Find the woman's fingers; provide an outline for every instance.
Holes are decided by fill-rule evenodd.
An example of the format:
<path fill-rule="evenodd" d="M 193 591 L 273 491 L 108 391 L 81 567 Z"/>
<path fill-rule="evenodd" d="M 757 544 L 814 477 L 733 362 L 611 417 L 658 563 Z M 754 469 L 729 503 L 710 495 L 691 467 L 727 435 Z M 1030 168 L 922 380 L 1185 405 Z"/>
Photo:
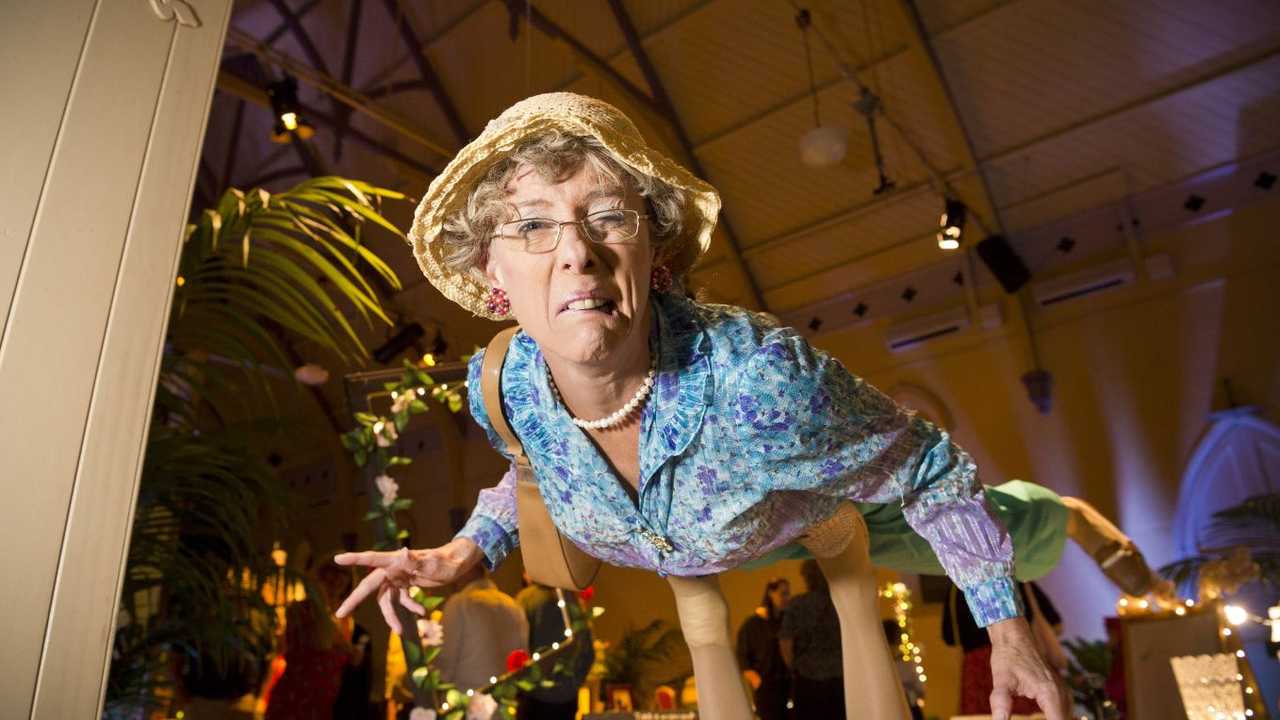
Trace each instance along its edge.
<path fill-rule="evenodd" d="M 383 583 L 386 574 L 380 569 L 375 569 L 366 576 L 352 591 L 343 602 L 335 614 L 340 618 L 345 618 L 358 606 L 371 595 L 376 592 Z"/>
<path fill-rule="evenodd" d="M 399 591 L 399 597 L 401 605 L 412 612 L 420 616 L 426 615 L 426 608 L 413 599 L 408 589 L 402 587 Z"/>
<path fill-rule="evenodd" d="M 383 616 L 388 625 L 397 635 L 401 635 L 403 630 L 402 626 L 396 614 L 392 601 L 392 588 L 385 587 L 379 592 L 378 603 L 382 611 Z"/>
<path fill-rule="evenodd" d="M 387 552 L 369 551 L 336 554 L 334 558 L 335 563 L 346 566 L 357 565 L 372 567 L 387 567 L 401 557 L 401 553 L 397 551 Z"/>

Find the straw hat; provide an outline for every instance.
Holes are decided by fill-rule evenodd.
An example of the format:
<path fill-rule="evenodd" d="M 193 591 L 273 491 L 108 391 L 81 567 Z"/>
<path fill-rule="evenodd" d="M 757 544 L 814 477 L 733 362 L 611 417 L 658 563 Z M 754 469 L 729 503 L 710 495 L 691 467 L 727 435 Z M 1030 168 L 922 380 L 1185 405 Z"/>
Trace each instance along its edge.
<path fill-rule="evenodd" d="M 538 95 L 519 101 L 487 124 L 482 134 L 462 149 L 433 181 L 419 205 L 408 238 L 424 275 L 442 294 L 477 315 L 493 320 L 510 319 L 488 311 L 485 300 L 491 288 L 473 272 L 451 270 L 444 262 L 445 250 L 439 240 L 445 218 L 465 208 L 469 194 L 492 166 L 512 153 L 521 142 L 536 134 L 554 129 L 597 139 L 617 162 L 689 193 L 690 201 L 681 236 L 672 240 L 664 254 L 674 276 L 681 277 L 708 248 L 720 206 L 720 198 L 714 188 L 647 144 L 637 128 L 620 110 L 600 100 L 578 94 L 561 92 Z"/>

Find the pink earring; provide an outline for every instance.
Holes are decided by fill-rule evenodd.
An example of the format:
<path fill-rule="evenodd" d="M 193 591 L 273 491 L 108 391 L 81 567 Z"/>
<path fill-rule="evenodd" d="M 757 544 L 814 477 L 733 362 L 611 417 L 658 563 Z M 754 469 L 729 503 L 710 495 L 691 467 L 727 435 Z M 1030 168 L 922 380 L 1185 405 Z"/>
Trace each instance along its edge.
<path fill-rule="evenodd" d="M 651 288 L 657 292 L 666 292 L 670 291 L 673 285 L 673 277 L 669 268 L 665 265 L 657 265 L 651 272 Z"/>
<path fill-rule="evenodd" d="M 485 300 L 485 306 L 489 313 L 493 315 L 505 317 L 510 313 L 510 302 L 508 297 L 504 290 L 492 286 Z"/>

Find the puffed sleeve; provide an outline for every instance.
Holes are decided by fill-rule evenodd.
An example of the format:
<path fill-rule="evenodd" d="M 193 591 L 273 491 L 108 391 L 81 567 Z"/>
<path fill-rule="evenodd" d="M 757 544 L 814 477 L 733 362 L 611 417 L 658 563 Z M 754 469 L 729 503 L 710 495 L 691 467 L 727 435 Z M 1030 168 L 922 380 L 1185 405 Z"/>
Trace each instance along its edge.
<path fill-rule="evenodd" d="M 516 472 L 513 464 L 504 475 L 499 483 L 480 492 L 476 506 L 467 522 L 455 537 L 467 538 L 475 542 L 484 553 L 486 565 L 491 569 L 497 567 L 518 545 L 518 532 L 516 508 Z M 495 431 L 487 416 L 482 396 L 480 378 L 483 356 L 483 350 L 470 359 L 468 369 L 468 389 L 469 409 L 476 422 L 485 432 L 492 446 L 507 456 L 505 445 Z"/>
<path fill-rule="evenodd" d="M 770 332 L 743 367 L 734 390 L 734 414 L 743 450 L 772 490 L 793 490 L 814 492 L 863 502 L 899 503 L 909 526 L 928 541 L 949 576 L 964 592 L 975 619 L 982 626 L 1022 614 L 1013 579 L 1013 551 L 1009 534 L 989 509 L 971 457 L 954 443 L 943 430 L 905 410 L 822 351 L 816 350 L 790 328 Z"/>

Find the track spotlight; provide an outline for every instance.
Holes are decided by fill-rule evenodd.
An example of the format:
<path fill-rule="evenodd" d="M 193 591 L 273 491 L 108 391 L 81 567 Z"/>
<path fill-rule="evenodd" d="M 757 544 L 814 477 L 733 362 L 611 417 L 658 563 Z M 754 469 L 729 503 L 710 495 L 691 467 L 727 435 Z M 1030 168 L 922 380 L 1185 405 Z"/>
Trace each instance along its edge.
<path fill-rule="evenodd" d="M 937 240 L 939 248 L 946 250 L 954 250 L 960 247 L 965 222 L 967 214 L 967 209 L 963 202 L 949 198 L 945 202 L 945 208 L 940 218 L 939 229 Z"/>
<path fill-rule="evenodd" d="M 268 91 L 274 115 L 276 119 L 271 136 L 273 142 L 284 144 L 292 142 L 294 134 L 304 140 L 310 139 L 314 134 L 314 129 L 301 118 L 299 101 L 297 95 L 297 82 L 293 77 L 286 75 L 284 79 L 269 86 Z"/>

